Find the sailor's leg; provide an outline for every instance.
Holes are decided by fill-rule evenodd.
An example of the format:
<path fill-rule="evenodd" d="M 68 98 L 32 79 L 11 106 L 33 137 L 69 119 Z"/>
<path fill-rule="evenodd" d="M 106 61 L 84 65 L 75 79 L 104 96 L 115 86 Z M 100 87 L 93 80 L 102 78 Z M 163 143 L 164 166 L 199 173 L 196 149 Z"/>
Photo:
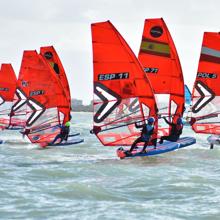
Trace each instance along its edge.
<path fill-rule="evenodd" d="M 67 141 L 68 139 L 68 134 L 66 134 L 63 140 Z"/>
<path fill-rule="evenodd" d="M 147 142 L 144 142 L 144 146 L 142 150 L 142 152 L 146 152 L 145 151 L 148 145 L 149 141 L 145 141 Z"/>
<path fill-rule="evenodd" d="M 162 144 L 164 140 L 166 140 L 168 136 L 162 136 L 159 142 L 159 144 Z"/>
<path fill-rule="evenodd" d="M 53 145 L 56 141 L 58 138 L 57 139 L 58 134 L 50 144 Z"/>
<path fill-rule="evenodd" d="M 52 146 L 60 137 L 61 139 L 61 135 L 59 134 L 58 134 L 51 143 Z"/>
<path fill-rule="evenodd" d="M 210 149 L 213 149 L 214 148 L 214 144 L 212 142 L 210 145 Z"/>
<path fill-rule="evenodd" d="M 153 139 L 152 138 L 151 142 L 154 147 L 155 150 L 156 148 L 157 142 L 157 138 Z"/>
<path fill-rule="evenodd" d="M 174 137 L 170 136 L 165 136 L 161 137 L 161 138 L 159 142 L 161 144 L 162 144 L 164 140 L 171 141 L 175 141 L 176 139 Z"/>
<path fill-rule="evenodd" d="M 142 142 L 142 138 L 140 137 L 136 139 L 133 143 L 129 151 L 130 152 L 132 152 L 137 144 L 137 143 Z"/>
<path fill-rule="evenodd" d="M 67 141 L 69 136 L 70 130 L 69 130 L 67 134 L 65 136 L 64 140 Z"/>
<path fill-rule="evenodd" d="M 63 142 L 64 139 L 65 141 L 65 136 L 61 136 L 60 141 L 59 143 Z"/>

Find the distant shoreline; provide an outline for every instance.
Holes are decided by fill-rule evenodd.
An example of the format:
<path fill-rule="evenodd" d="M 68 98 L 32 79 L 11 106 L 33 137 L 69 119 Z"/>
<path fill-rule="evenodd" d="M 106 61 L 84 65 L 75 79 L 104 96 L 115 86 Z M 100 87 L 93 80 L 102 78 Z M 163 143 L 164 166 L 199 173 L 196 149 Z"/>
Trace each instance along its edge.
<path fill-rule="evenodd" d="M 73 112 L 93 112 L 93 105 L 92 101 L 89 105 L 83 105 L 83 101 L 81 100 L 76 99 L 72 99 L 71 102 L 71 107 Z"/>
<path fill-rule="evenodd" d="M 90 110 L 86 111 L 88 110 L 81 110 L 73 109 L 75 110 L 71 110 L 71 112 L 79 112 L 92 113 L 94 111 L 88 111 Z"/>

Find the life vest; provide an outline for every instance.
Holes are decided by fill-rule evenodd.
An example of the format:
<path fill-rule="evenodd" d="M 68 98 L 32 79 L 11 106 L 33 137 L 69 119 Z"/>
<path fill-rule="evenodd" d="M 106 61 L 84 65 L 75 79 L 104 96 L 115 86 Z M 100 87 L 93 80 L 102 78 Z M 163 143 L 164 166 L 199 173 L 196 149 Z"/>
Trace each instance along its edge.
<path fill-rule="evenodd" d="M 155 126 L 151 125 L 147 124 L 147 126 L 146 124 L 142 131 L 142 135 L 141 135 L 144 140 L 148 141 L 153 133 L 154 127 Z"/>
<path fill-rule="evenodd" d="M 61 128 L 61 133 L 60 131 L 61 136 L 66 136 L 69 132 L 69 127 L 63 126 Z"/>

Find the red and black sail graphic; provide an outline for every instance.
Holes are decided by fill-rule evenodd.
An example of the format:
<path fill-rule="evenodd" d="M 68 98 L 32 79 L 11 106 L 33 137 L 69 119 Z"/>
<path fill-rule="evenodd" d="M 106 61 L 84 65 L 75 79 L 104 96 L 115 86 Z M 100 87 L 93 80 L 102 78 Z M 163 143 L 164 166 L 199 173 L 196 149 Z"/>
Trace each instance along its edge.
<path fill-rule="evenodd" d="M 192 111 L 193 113 L 197 113 L 202 110 L 205 106 L 215 98 L 215 93 L 205 84 L 201 81 L 197 81 L 195 84 L 194 89 L 197 90 L 198 93 L 200 97 L 197 101 L 192 107 Z"/>
<path fill-rule="evenodd" d="M 111 114 L 117 106 L 121 103 L 121 99 L 120 96 L 115 93 L 111 90 L 100 83 L 94 83 L 94 94 L 97 95 L 102 102 L 104 104 L 100 106 L 100 107 L 96 112 L 94 116 L 94 121 L 95 123 L 99 123 L 101 122 Z M 116 101 L 113 101 L 114 100 Z"/>

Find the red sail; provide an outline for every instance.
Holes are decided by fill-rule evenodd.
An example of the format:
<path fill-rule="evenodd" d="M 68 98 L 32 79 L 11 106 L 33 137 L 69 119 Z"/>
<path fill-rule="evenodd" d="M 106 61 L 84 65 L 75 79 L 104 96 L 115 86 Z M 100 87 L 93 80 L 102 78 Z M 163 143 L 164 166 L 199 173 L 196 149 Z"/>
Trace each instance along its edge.
<path fill-rule="evenodd" d="M 143 121 L 150 116 L 157 117 L 155 100 L 153 92 L 149 82 L 144 72 L 142 67 L 133 52 L 120 34 L 112 24 L 108 20 L 107 22 L 95 23 L 91 25 L 92 33 L 93 55 L 94 81 L 94 124 L 93 131 L 97 136 L 103 145 L 114 146 L 131 145 L 136 137 L 140 135 L 140 132 L 135 127 L 134 123 L 139 121 L 143 123 Z"/>
<path fill-rule="evenodd" d="M 196 133 L 220 134 L 220 89 L 219 85 L 220 81 L 220 33 L 205 32 L 204 35 L 203 40 L 199 62 L 197 76 L 194 85 L 192 96 L 192 114 L 193 120 L 197 120 L 192 127 Z"/>
<path fill-rule="evenodd" d="M 139 54 L 138 58 L 144 68 L 146 74 L 149 79 L 156 97 L 157 104 L 159 112 L 158 113 L 164 116 L 174 116 L 174 122 L 178 116 L 182 116 L 184 109 L 184 81 L 181 66 L 175 46 L 171 36 L 167 27 L 163 19 L 159 18 L 160 19 L 146 19 L 145 22 Z"/>
<path fill-rule="evenodd" d="M 53 46 L 46 46 L 40 48 L 40 53 L 43 57 L 45 60 L 51 67 L 55 72 L 59 79 L 65 91 L 66 96 L 69 102 L 70 108 L 71 110 L 71 97 L 69 85 L 67 77 L 64 69 L 60 59 L 56 51 Z"/>
<path fill-rule="evenodd" d="M 0 94 L 1 98 L 5 101 L 9 101 L 11 102 L 13 101 L 14 93 L 15 92 L 17 79 L 15 73 L 11 64 L 3 64 L 1 65 L 0 74 Z"/>
<path fill-rule="evenodd" d="M 60 130 L 58 126 L 68 120 L 69 116 L 69 103 L 66 97 L 63 87 L 60 82 L 56 76 L 49 67 L 45 60 L 35 51 L 24 51 L 23 57 L 20 70 L 16 92 L 16 101 L 12 109 L 15 114 L 15 116 L 24 113 L 26 118 L 26 129 L 30 130 L 28 137 L 32 143 L 48 142 L 52 140 Z"/>
<path fill-rule="evenodd" d="M 11 64 L 3 64 L 1 65 L 0 74 L 0 128 L 2 129 L 9 126 L 10 124 L 10 117 L 9 117 L 13 100 L 14 95 L 16 87 L 16 83 L 17 81 L 15 73 Z"/>

